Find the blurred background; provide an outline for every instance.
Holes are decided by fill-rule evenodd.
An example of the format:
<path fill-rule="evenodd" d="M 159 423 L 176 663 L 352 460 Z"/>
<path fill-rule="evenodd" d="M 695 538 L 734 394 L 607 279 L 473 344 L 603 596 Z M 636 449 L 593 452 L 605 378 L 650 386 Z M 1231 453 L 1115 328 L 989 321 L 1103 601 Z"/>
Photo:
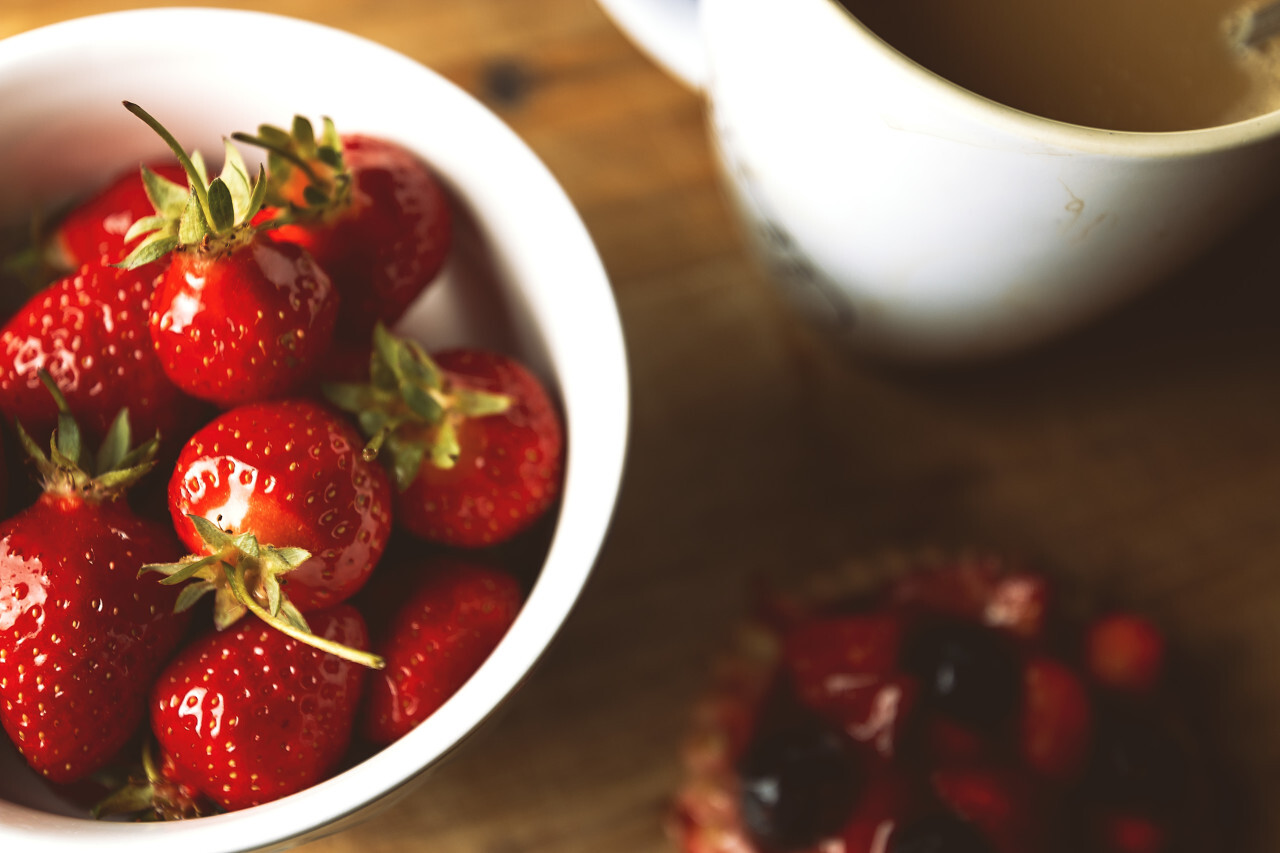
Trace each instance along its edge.
<path fill-rule="evenodd" d="M 628 341 L 633 379 L 633 426 L 629 469 L 612 531 L 584 597 L 542 665 L 503 713 L 420 786 L 372 821 L 304 848 L 309 853 L 475 853 L 656 853 L 673 849 L 661 829 L 666 804 L 679 779 L 678 744 L 712 656 L 743 613 L 757 578 L 784 581 L 888 548 L 982 546 L 1017 554 L 1069 581 L 1138 607 L 1166 625 L 1199 674 L 1196 701 L 1210 708 L 1208 745 L 1226 755 L 1262 804 L 1280 792 L 1280 670 L 1272 665 L 1280 648 L 1280 335 L 1275 253 L 1280 207 L 1270 207 L 1206 256 L 1146 296 L 1081 332 L 1031 352 L 980 365 L 906 369 L 835 350 L 781 305 L 744 243 L 716 182 L 701 100 L 640 55 L 591 0 L 278 0 L 224 4 L 311 19 L 374 39 L 429 66 L 487 104 L 543 158 L 578 207 L 610 273 Z M 2 0 L 0 37 L 88 13 L 160 4 Z M 343 58 L 294 56 L 281 44 L 279 57 L 264 58 L 263 85 L 286 86 L 310 64 Z M 1256 849 L 1280 850 L 1280 831 L 1266 825 Z M 387 90 L 368 93 L 394 109 L 412 109 Z"/>

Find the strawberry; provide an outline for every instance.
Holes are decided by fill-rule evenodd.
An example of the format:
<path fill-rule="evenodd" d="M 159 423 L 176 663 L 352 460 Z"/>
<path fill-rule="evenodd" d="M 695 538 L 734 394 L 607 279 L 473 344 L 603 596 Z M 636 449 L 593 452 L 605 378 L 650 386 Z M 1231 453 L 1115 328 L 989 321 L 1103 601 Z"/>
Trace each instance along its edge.
<path fill-rule="evenodd" d="M 294 244 L 276 241 L 264 233 L 265 224 L 252 224 L 266 197 L 262 170 L 253 181 L 239 153 L 228 142 L 222 174 L 210 182 L 163 126 L 134 104 L 125 105 L 165 139 L 188 175 L 189 191 L 143 169 L 148 196 L 156 200 L 156 215 L 137 220 L 126 237 L 144 237 L 123 263 L 130 268 L 169 256 L 153 298 L 149 323 L 151 338 L 165 372 L 184 392 L 224 407 L 286 395 L 301 389 L 314 373 L 330 343 L 337 316 L 337 295 L 327 274 L 307 252 Z"/>
<path fill-rule="evenodd" d="M 397 521 L 408 531 L 429 541 L 460 547 L 481 547 L 506 541 L 529 528 L 550 509 L 560 492 L 563 463 L 563 427 L 549 395 L 532 373 L 514 359 L 494 352 L 460 349 L 439 353 L 433 358 L 414 342 L 394 337 L 380 325 L 375 328 L 370 385 L 334 384 L 325 391 L 337 407 L 356 413 L 366 435 L 371 436 L 370 451 L 384 450 L 396 486 L 395 507 Z"/>
<path fill-rule="evenodd" d="M 186 608 L 208 592 L 216 592 L 214 621 L 220 629 L 232 625 L 248 611 L 296 637 L 312 642 L 303 612 L 340 603 L 363 586 L 384 551 L 391 527 L 389 486 L 384 470 L 361 456 L 360 437 L 350 425 L 318 403 L 307 400 L 286 400 L 244 405 L 223 414 L 196 433 L 181 450 L 169 484 L 169 507 L 178 535 L 195 553 L 178 562 L 146 566 L 169 577 L 163 583 L 176 584 L 191 581 L 179 603 Z M 331 652 L 379 668 L 382 662 L 371 656 L 331 648 Z M 290 594 L 281 589 L 287 580 Z"/>
<path fill-rule="evenodd" d="M 202 407 L 182 394 L 167 377 L 152 347 L 148 326 L 152 285 L 157 271 L 153 264 L 130 270 L 91 263 L 36 294 L 0 331 L 0 410 L 38 434 L 46 434 L 57 422 L 58 410 L 38 375 L 45 370 L 53 379 L 87 435 L 101 439 L 121 408 L 129 406 L 132 428 L 145 436 L 157 432 L 180 439 L 193 427 Z"/>
<path fill-rule="evenodd" d="M 309 120 L 299 116 L 294 119 L 291 133 L 269 125 L 260 126 L 258 135 L 233 134 L 233 138 L 268 149 L 269 203 L 290 209 L 290 221 L 272 230 L 272 237 L 305 247 L 331 276 L 344 305 L 338 324 L 338 338 L 348 341 L 367 342 L 377 321 L 393 325 L 442 268 L 451 243 L 451 213 L 445 193 L 429 168 L 411 151 L 389 140 L 363 135 L 339 135 L 332 121 L 326 118 L 319 140 Z"/>
<path fill-rule="evenodd" d="M 210 518 L 219 529 L 231 535 L 252 533 L 262 542 L 308 549 L 313 555 L 289 574 L 289 597 L 302 612 L 341 603 L 362 587 L 383 554 L 391 531 L 391 492 L 386 474 L 380 466 L 363 458 L 361 437 L 348 423 L 319 403 L 299 399 L 250 404 L 225 412 L 198 431 L 183 447 L 169 482 L 169 507 L 180 538 L 194 551 L 207 551 L 208 545 L 190 517 Z"/>
<path fill-rule="evenodd" d="M 1164 638 L 1157 627 L 1143 617 L 1128 613 L 1116 613 L 1097 619 L 1087 628 L 1085 642 L 1086 667 L 1091 677 L 1100 685 L 1122 693 L 1137 695 L 1147 694 L 1154 690 L 1162 678 L 1166 651 Z"/>
<path fill-rule="evenodd" d="M 409 592 L 378 645 L 388 667 L 373 677 L 363 721 L 363 733 L 373 743 L 388 744 L 404 735 L 433 713 L 471 677 L 507 632 L 522 607 L 523 592 L 512 576 L 499 570 L 459 560 L 439 559 L 421 568 L 421 579 Z"/>
<path fill-rule="evenodd" d="M 146 689 L 179 640 L 185 625 L 185 618 L 174 613 L 176 592 L 136 578 L 138 569 L 148 561 L 173 559 L 181 551 L 169 527 L 135 515 L 120 494 L 149 469 L 154 458 L 155 440 L 129 452 L 128 419 L 124 412 L 111 428 L 93 466 L 66 406 L 46 456 L 19 426 L 19 436 L 43 476 L 45 491 L 34 504 L 0 525 L 0 722 L 30 766 L 55 782 L 74 782 L 99 769 L 127 742 L 144 715 Z"/>
<path fill-rule="evenodd" d="M 1051 780 L 1067 781 L 1077 778 L 1089 759 L 1092 742 L 1093 714 L 1091 701 L 1084 685 L 1074 671 L 1063 663 L 1047 656 L 1035 656 L 1025 664 L 1023 675 L 1023 695 L 1020 732 L 1021 752 L 1024 764 Z"/>
<path fill-rule="evenodd" d="M 101 190 L 78 204 L 63 217 L 51 235 L 50 251 L 60 263 L 71 269 L 101 262 L 114 263 L 123 259 L 136 240 L 126 240 L 126 235 L 134 222 L 155 210 L 139 170 L 131 169 L 116 177 Z M 173 161 L 158 161 L 147 165 L 150 171 L 170 181 L 183 181 L 185 173 L 181 165 Z"/>
<path fill-rule="evenodd" d="M 364 678 L 364 669 L 250 620 L 225 631 L 207 633 L 186 646 L 160 674 L 150 694 L 151 727 L 163 753 L 170 758 L 165 774 L 172 781 L 204 794 L 224 809 L 236 810 L 268 802 L 301 790 L 322 780 L 335 768 L 349 745 Z M 310 614 L 316 634 L 328 642 L 364 649 L 368 646 L 367 628 L 359 612 L 347 604 Z"/>

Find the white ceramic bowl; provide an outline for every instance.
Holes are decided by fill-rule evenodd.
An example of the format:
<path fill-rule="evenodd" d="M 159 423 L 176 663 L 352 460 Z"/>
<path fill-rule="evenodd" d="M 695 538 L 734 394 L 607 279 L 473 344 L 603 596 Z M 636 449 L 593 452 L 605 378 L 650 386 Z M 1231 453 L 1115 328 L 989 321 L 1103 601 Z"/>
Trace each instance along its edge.
<path fill-rule="evenodd" d="M 284 849 L 346 826 L 420 777 L 480 724 L 525 678 L 568 614 L 590 572 L 608 525 L 620 483 L 628 420 L 628 379 L 619 320 L 605 273 L 583 225 L 555 180 L 524 144 L 485 108 L 436 74 L 400 54 L 352 35 L 310 23 L 251 12 L 185 9 L 122 12 L 70 21 L 0 40 L 0 222 L 12 222 L 78 194 L 145 158 L 165 152 L 160 141 L 120 103 L 136 101 L 167 125 L 182 142 L 219 161 L 222 135 L 264 123 L 285 124 L 296 114 L 333 117 L 340 130 L 377 134 L 409 146 L 436 169 L 453 195 L 459 218 L 455 251 L 442 281 L 412 309 L 404 325 L 432 349 L 462 342 L 498 347 L 527 360 L 557 391 L 567 419 L 568 455 L 564 496 L 549 554 L 527 602 L 506 638 L 470 681 L 441 709 L 406 737 L 351 769 L 294 796 L 236 813 L 162 825 L 92 822 L 55 797 L 7 746 L 0 751 L 0 849 L 25 853 L 214 853 Z"/>

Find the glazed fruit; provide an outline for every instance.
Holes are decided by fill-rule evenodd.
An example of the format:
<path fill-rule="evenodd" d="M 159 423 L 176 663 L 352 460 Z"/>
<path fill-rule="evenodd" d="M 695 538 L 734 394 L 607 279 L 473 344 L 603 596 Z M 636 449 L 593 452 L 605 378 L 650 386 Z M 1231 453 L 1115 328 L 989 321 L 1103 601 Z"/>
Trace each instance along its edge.
<path fill-rule="evenodd" d="M 363 728 L 365 736 L 374 743 L 388 744 L 406 734 L 433 713 L 463 685 L 491 653 L 513 623 L 523 603 L 523 593 L 512 576 L 500 570 L 456 559 L 440 558 L 407 568 L 414 580 L 378 646 L 387 663 L 386 669 L 372 677 Z"/>
<path fill-rule="evenodd" d="M 684 756 L 689 779 L 677 796 L 671 829 L 685 853 L 1019 853 L 1169 853 L 1212 850 L 1211 795 L 1176 703 L 1160 692 L 1152 661 L 1163 660 L 1164 640 L 1150 621 L 1121 611 L 1079 622 L 1053 606 L 1055 599 L 1047 579 L 986 557 L 901 565 L 878 588 L 769 600 L 697 713 L 695 731 Z"/>
<path fill-rule="evenodd" d="M 270 231 L 274 238 L 304 247 L 331 276 L 343 302 L 337 333 L 342 342 L 367 343 L 377 322 L 393 325 L 440 272 L 451 244 L 451 213 L 444 191 L 428 167 L 413 153 L 392 141 L 361 134 L 339 135 L 332 121 L 326 118 L 319 138 L 307 118 L 295 117 L 291 131 L 263 124 L 256 136 L 237 132 L 233 138 L 268 149 L 269 185 L 268 203 L 289 210 L 289 220 Z"/>
<path fill-rule="evenodd" d="M 203 407 L 180 392 L 168 378 L 153 350 L 148 327 L 151 294 L 157 270 L 152 265 L 126 270 L 94 262 L 52 284 L 30 299 L 0 330 L 0 409 L 10 418 L 19 418 L 32 434 L 46 436 L 57 422 L 58 409 L 39 376 L 45 370 L 54 380 L 82 428 L 94 439 L 101 439 L 121 408 L 128 407 L 134 433 L 147 437 L 158 431 L 166 438 L 180 440 L 194 427 Z"/>
<path fill-rule="evenodd" d="M 129 740 L 145 712 L 144 694 L 184 631 L 185 618 L 174 613 L 176 591 L 136 577 L 144 562 L 175 559 L 181 552 L 170 527 L 135 515 L 122 496 L 123 490 L 149 470 L 154 458 L 155 441 L 129 451 L 128 418 L 122 415 L 108 433 L 95 465 L 72 420 L 64 414 L 46 455 L 22 430 L 19 434 L 43 477 L 44 491 L 35 503 L 0 525 L 0 722 L 30 766 L 54 782 L 74 782 L 99 769 Z"/>
<path fill-rule="evenodd" d="M 228 143 L 222 175 L 210 181 L 185 154 L 178 142 L 154 119 L 134 104 L 125 104 L 166 140 L 186 172 L 190 187 L 182 187 L 143 169 L 148 193 L 157 202 L 155 215 L 140 219 L 126 236 L 143 238 L 124 263 L 128 268 L 167 259 L 152 301 L 148 328 L 162 367 L 173 383 L 190 395 L 226 407 L 298 392 L 316 371 L 331 342 L 339 300 L 327 273 L 301 247 L 272 239 L 253 221 L 265 199 L 264 173 L 252 180 L 240 154 Z"/>
<path fill-rule="evenodd" d="M 417 343 L 393 336 L 381 326 L 375 328 L 370 385 L 330 385 L 325 392 L 338 407 L 356 415 L 375 452 L 380 452 L 396 485 L 395 510 L 399 525 L 430 542 L 462 547 L 481 547 L 501 543 L 527 530 L 550 509 L 560 492 L 563 463 L 563 427 L 549 395 L 530 371 L 514 359 L 489 351 L 456 349 L 429 356 Z"/>
<path fill-rule="evenodd" d="M 249 620 L 225 631 L 208 633 L 184 648 L 159 676 L 150 695 L 151 729 L 169 762 L 166 777 L 206 796 L 224 809 L 235 810 L 267 802 L 301 790 L 325 778 L 343 757 L 350 739 L 366 670 Z M 331 642 L 354 648 L 368 648 L 367 627 L 357 610 L 345 605 L 313 613 L 309 619 L 317 635 Z"/>

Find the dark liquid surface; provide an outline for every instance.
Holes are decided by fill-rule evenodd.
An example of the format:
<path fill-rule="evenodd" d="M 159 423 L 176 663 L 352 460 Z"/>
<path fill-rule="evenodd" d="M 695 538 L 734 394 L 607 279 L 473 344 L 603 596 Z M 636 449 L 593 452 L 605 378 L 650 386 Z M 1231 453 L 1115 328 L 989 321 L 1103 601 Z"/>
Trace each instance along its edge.
<path fill-rule="evenodd" d="M 1066 122 L 1114 130 L 1163 131 L 1209 127 L 1261 114 L 1279 106 L 1280 82 L 1273 70 L 1272 48 L 1265 52 L 1242 52 L 1226 33 L 1228 22 L 1244 8 L 1239 0 L 1056 0 L 958 2 L 954 0 L 838 0 L 845 8 L 892 46 L 925 67 L 976 93 L 1022 110 Z"/>

